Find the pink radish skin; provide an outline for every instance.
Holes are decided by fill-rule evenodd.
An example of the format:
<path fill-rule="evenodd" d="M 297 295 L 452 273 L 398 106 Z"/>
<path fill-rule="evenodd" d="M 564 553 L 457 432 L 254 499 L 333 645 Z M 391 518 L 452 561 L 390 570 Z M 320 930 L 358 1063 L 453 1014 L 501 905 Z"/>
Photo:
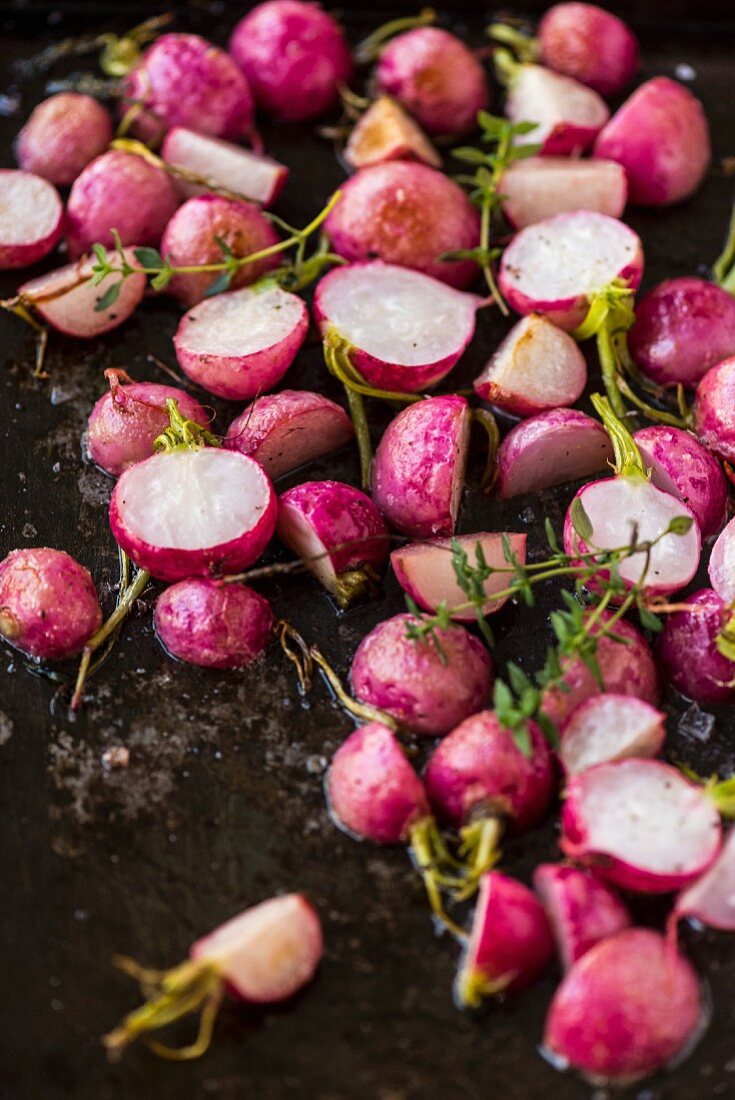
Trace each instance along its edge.
<path fill-rule="evenodd" d="M 272 481 L 301 466 L 340 449 L 352 439 L 354 432 L 351 420 L 342 408 L 322 395 L 305 391 L 283 390 L 278 393 L 259 398 L 229 425 L 224 442 L 226 448 L 239 451 L 256 459 Z"/>
<path fill-rule="evenodd" d="M 606 432 L 598 421 L 575 409 L 553 409 L 528 419 L 515 426 L 502 441 L 498 450 L 496 492 L 501 499 L 538 491 L 597 473 L 606 469 L 613 458 L 612 446 Z"/>
<path fill-rule="evenodd" d="M 538 156 L 515 162 L 503 174 L 499 187 L 502 197 L 502 212 L 511 225 L 518 230 L 562 213 L 583 209 L 618 218 L 623 214 L 627 199 L 627 182 L 624 169 L 615 162 L 598 159 L 585 160 L 566 157 Z"/>
<path fill-rule="evenodd" d="M 663 672 L 676 689 L 688 698 L 704 706 L 735 701 L 735 664 L 717 650 L 717 637 L 730 621 L 731 613 L 715 591 L 703 589 L 685 599 L 689 609 L 668 615 L 658 643 L 658 656 Z"/>
<path fill-rule="evenodd" d="M 30 266 L 48 255 L 54 248 L 61 237 L 63 222 L 63 206 L 55 188 L 43 178 L 26 171 L 0 168 L 0 270 L 14 269 Z"/>
<path fill-rule="evenodd" d="M 466 399 L 457 394 L 427 399 L 405 408 L 388 426 L 376 451 L 372 469 L 372 495 L 381 513 L 396 529 L 413 538 L 453 535 L 459 510 L 469 443 L 470 412 Z"/>
<path fill-rule="evenodd" d="M 635 36 L 625 23 L 610 12 L 592 4 L 573 2 L 557 3 L 545 13 L 538 27 L 538 43 L 543 63 L 555 71 L 571 77 L 606 97 L 615 96 L 632 80 L 638 64 L 638 44 Z"/>
<path fill-rule="evenodd" d="M 112 120 L 106 109 L 93 97 L 73 92 L 64 92 L 50 97 L 36 106 L 18 136 L 15 149 L 19 165 L 24 170 L 35 174 L 58 186 L 69 186 L 90 162 L 105 151 L 113 138 Z"/>
<path fill-rule="evenodd" d="M 371 722 L 352 733 L 336 752 L 327 775 L 326 788 L 330 814 L 339 826 L 356 839 L 366 839 L 378 844 L 393 845 L 409 841 L 411 826 L 429 816 L 429 807 L 423 786 L 393 732 L 379 722 Z"/>
<path fill-rule="evenodd" d="M 126 79 L 122 104 L 123 114 L 139 102 L 143 107 L 132 120 L 131 130 L 134 135 L 149 144 L 159 142 L 167 130 L 174 126 L 183 126 L 199 132 L 233 140 L 251 133 L 253 120 L 253 100 L 247 80 L 233 60 L 226 52 L 198 35 L 173 33 L 161 36 L 147 49 L 139 62 Z"/>
<path fill-rule="evenodd" d="M 528 121 L 536 123 L 536 127 L 527 134 L 518 135 L 517 140 L 520 144 L 539 144 L 541 155 L 563 156 L 584 151 L 591 145 L 609 118 L 609 111 L 603 100 L 595 91 L 572 79 L 536 64 L 521 64 L 511 79 L 506 98 L 505 113 L 513 123 Z"/>
<path fill-rule="evenodd" d="M 659 761 L 632 758 L 597 765 L 569 778 L 563 807 L 561 849 L 569 858 L 596 868 L 601 877 L 620 888 L 645 893 L 662 893 L 681 889 L 706 871 L 718 854 L 721 842 L 721 828 L 718 810 L 703 788 L 692 783 L 677 769 Z"/>
<path fill-rule="evenodd" d="M 503 727 L 493 711 L 483 711 L 467 718 L 442 740 L 429 760 L 424 777 L 424 782 L 431 807 L 442 822 L 457 828 L 469 823 L 475 816 L 496 815 L 507 818 L 516 832 L 523 832 L 537 824 L 547 810 L 554 788 L 554 767 L 548 745 L 536 723 L 529 722 L 531 751 L 528 757 L 518 748 L 511 732 Z"/>
<path fill-rule="evenodd" d="M 735 463 L 735 356 L 731 356 L 709 369 L 698 384 L 693 407 L 694 430 L 703 444 L 730 463 Z"/>
<path fill-rule="evenodd" d="M 272 225 L 255 205 L 210 194 L 189 199 L 178 209 L 167 225 L 161 243 L 161 253 L 167 256 L 173 266 L 203 265 L 222 262 L 224 257 L 216 238 L 223 239 L 239 259 L 278 243 L 278 236 Z M 188 307 L 198 304 L 218 277 L 217 272 L 174 275 L 169 284 L 169 292 Z M 232 290 L 254 283 L 259 277 L 278 265 L 279 259 L 276 254 L 241 267 L 232 280 Z"/>
<path fill-rule="evenodd" d="M 154 623 L 158 639 L 169 654 L 182 661 L 210 668 L 223 669 L 243 668 L 251 664 L 263 654 L 272 637 L 273 615 L 270 605 L 266 599 L 244 584 L 221 584 L 209 578 L 191 577 L 167 588 L 156 600 Z"/>
<path fill-rule="evenodd" d="M 438 27 L 418 27 L 397 36 L 382 50 L 374 75 L 375 84 L 380 92 L 394 97 L 405 107 L 429 135 L 458 136 L 475 128 L 477 113 L 489 105 L 488 85 L 482 65 L 461 39 Z"/>
<path fill-rule="evenodd" d="M 319 117 L 338 103 L 338 85 L 349 83 L 353 69 L 350 51 L 338 23 L 316 3 L 305 3 L 300 0 L 268 0 L 254 7 L 235 27 L 229 46 L 232 56 L 245 74 L 259 108 L 280 119 L 293 122 L 306 121 Z"/>
<path fill-rule="evenodd" d="M 549 410 L 573 405 L 583 393 L 587 379 L 587 369 L 584 357 L 572 337 L 541 315 L 533 314 L 518 321 L 496 350 L 480 376 L 474 381 L 474 388 L 479 397 L 514 415 L 525 417 Z"/>
<path fill-rule="evenodd" d="M 351 263 L 378 259 L 422 272 L 459 289 L 464 289 L 477 278 L 478 266 L 471 260 L 441 260 L 443 253 L 478 247 L 480 233 L 479 214 L 459 185 L 439 172 L 423 164 L 395 161 L 360 170 L 341 187 L 341 199 L 326 219 L 325 226 L 335 252 Z M 435 217 L 439 209 L 442 217 Z"/>
<path fill-rule="evenodd" d="M 467 597 L 457 582 L 452 563 L 452 539 L 434 539 L 408 545 L 394 550 L 391 555 L 391 565 L 400 586 L 424 611 L 434 614 L 441 603 L 445 603 L 451 609 L 460 607 L 467 602 Z M 526 560 L 526 535 L 519 533 L 478 532 L 474 534 L 459 536 L 456 540 L 467 553 L 471 563 L 475 562 L 476 546 L 480 544 L 487 565 L 499 570 L 508 570 L 510 566 L 504 555 L 503 538 L 507 538 L 512 551 L 522 565 Z M 492 576 L 485 582 L 484 589 L 489 597 L 508 587 L 510 572 L 501 572 Z M 482 608 L 485 615 L 496 613 L 504 606 L 509 596 L 498 599 L 489 598 Z M 453 613 L 451 618 L 459 622 L 473 622 L 477 618 L 473 609 Z"/>
<path fill-rule="evenodd" d="M 728 834 L 718 858 L 707 872 L 684 891 L 677 899 L 671 919 L 673 923 L 691 916 L 709 927 L 725 931 L 735 931 L 735 830 L 731 829 Z"/>
<path fill-rule="evenodd" d="M 193 450 L 177 450 L 158 454 L 125 470 L 114 488 L 110 504 L 110 520 L 113 536 L 136 564 L 160 580 L 175 581 L 216 571 L 234 573 L 246 568 L 257 560 L 274 533 L 277 513 L 277 500 L 268 477 L 255 461 L 237 452 L 207 447 Z"/>
<path fill-rule="evenodd" d="M 643 270 L 643 253 L 640 239 L 631 229 L 616 219 L 593 212 L 578 210 L 540 221 L 520 231 L 505 250 L 501 259 L 499 277 L 500 287 L 509 305 L 520 314 L 541 313 L 558 326 L 569 331 L 581 324 L 587 314 L 589 296 L 616 279 L 624 280 L 634 291 L 639 286 Z"/>
<path fill-rule="evenodd" d="M 693 513 L 700 527 L 703 539 L 715 534 L 722 528 L 727 512 L 728 488 L 726 479 L 718 460 L 687 431 L 662 425 L 652 425 L 635 433 L 634 438 L 655 486 L 684 502 Z"/>
<path fill-rule="evenodd" d="M 215 183 L 220 187 L 267 208 L 274 204 L 285 184 L 289 169 L 275 160 L 226 141 L 182 127 L 173 127 L 164 138 L 161 156 L 170 165 L 185 169 Z M 206 192 L 208 188 L 174 177 L 174 186 L 184 200 Z"/>
<path fill-rule="evenodd" d="M 599 942 L 631 926 L 631 915 L 622 900 L 591 871 L 563 864 L 539 864 L 533 874 L 534 888 L 541 899 L 552 927 L 564 972 L 568 972 L 576 961 Z"/>
<path fill-rule="evenodd" d="M 618 161 L 626 170 L 629 188 L 629 201 L 635 205 L 660 206 L 680 202 L 696 191 L 705 176 L 711 156 L 709 126 L 701 104 L 686 87 L 666 77 L 656 77 L 640 86 L 618 110 L 599 135 L 594 147 L 594 156 Z"/>
<path fill-rule="evenodd" d="M 735 520 L 731 520 L 721 532 L 713 547 L 708 568 L 709 576 L 712 587 L 725 604 L 730 605 L 735 604 Z"/>
<path fill-rule="evenodd" d="M 468 944 L 460 965 L 455 984 L 455 994 L 462 1007 L 477 1007 L 484 996 L 518 992 L 533 983 L 545 970 L 553 958 L 554 946 L 550 926 L 542 905 L 526 886 L 498 871 L 491 871 L 482 876 Z"/>
<path fill-rule="evenodd" d="M 367 109 L 357 122 L 348 139 L 344 152 L 344 158 L 352 168 L 359 169 L 395 160 L 415 160 L 437 169 L 442 167 L 441 157 L 426 135 L 400 104 L 389 96 L 380 95 Z"/>
<path fill-rule="evenodd" d="M 230 291 L 201 301 L 183 316 L 174 337 L 174 346 L 179 364 L 186 375 L 207 390 L 228 400 L 247 400 L 274 387 L 283 377 L 291 365 L 307 334 L 309 323 L 308 309 L 301 299 L 274 284 Z"/>
<path fill-rule="evenodd" d="M 597 944 L 572 968 L 556 991 L 546 1019 L 544 1049 L 555 1066 L 576 1068 L 593 1084 L 630 1084 L 664 1067 L 692 1047 L 706 1022 L 699 979 L 688 961 L 657 932 L 642 928 L 629 928 Z"/>
<path fill-rule="evenodd" d="M 89 417 L 86 434 L 88 455 L 93 462 L 107 473 L 117 477 L 130 466 L 149 457 L 153 452 L 153 442 L 169 425 L 169 415 L 165 405 L 168 398 L 176 399 L 182 416 L 206 427 L 211 417 L 195 398 L 178 388 L 154 383 L 133 381 L 122 371 L 110 369 L 105 372 L 111 390 L 97 401 Z"/>
<path fill-rule="evenodd" d="M 314 909 L 301 894 L 289 894 L 270 899 L 247 910 L 194 943 L 189 952 L 191 959 L 213 965 L 226 982 L 228 993 L 248 1003 L 262 1004 L 275 1003 L 288 999 L 313 978 L 323 953 L 323 941 L 320 920 Z"/>
<path fill-rule="evenodd" d="M 29 548 L 11 551 L 0 564 L 0 637 L 20 651 L 39 660 L 61 659 L 78 653 L 102 623 L 102 613 L 93 581 L 88 571 L 65 552 L 48 548 Z"/>
<path fill-rule="evenodd" d="M 493 679 L 493 665 L 488 653 L 480 641 L 459 625 L 435 631 L 444 655 L 444 660 L 434 644 L 414 641 L 407 636 L 407 628 L 413 617 L 407 614 L 400 614 L 379 624 L 360 643 L 352 663 L 351 679 L 356 698 L 387 711 L 408 729 L 418 734 L 436 736 L 447 734 L 466 718 L 482 709 L 487 704 Z"/>
<path fill-rule="evenodd" d="M 630 758 L 649 758 L 657 756 L 662 748 L 665 737 L 665 714 L 644 701 L 627 694 L 603 693 L 588 699 L 573 711 L 564 728 L 559 749 L 559 758 L 567 773 L 574 774 L 600 763 Z"/>
<path fill-rule="evenodd" d="M 430 389 L 450 372 L 474 336 L 476 313 L 481 301 L 477 296 L 458 291 L 427 275 L 394 265 L 377 261 L 335 268 L 318 283 L 314 304 L 316 321 L 324 335 L 331 328 L 351 346 L 351 360 L 362 376 L 375 387 L 393 392 L 416 393 Z"/>
<path fill-rule="evenodd" d="M 664 281 L 639 300 L 636 306 L 636 321 L 628 336 L 631 354 L 641 371 L 658 384 L 665 386 L 685 385 L 695 387 L 711 367 L 735 354 L 735 298 L 717 285 L 696 277 L 682 277 Z"/>

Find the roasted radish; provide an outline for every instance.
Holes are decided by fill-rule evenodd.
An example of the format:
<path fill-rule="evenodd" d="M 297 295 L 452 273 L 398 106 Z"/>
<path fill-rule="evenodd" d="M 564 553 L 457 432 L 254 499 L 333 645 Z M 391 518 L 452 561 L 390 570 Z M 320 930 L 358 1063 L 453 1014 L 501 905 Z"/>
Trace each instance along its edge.
<path fill-rule="evenodd" d="M 704 374 L 697 387 L 693 410 L 694 430 L 703 443 L 714 452 L 731 463 L 735 463 L 735 417 L 733 413 L 735 397 L 735 356 L 731 356 L 711 368 Z"/>
<path fill-rule="evenodd" d="M 265 651 L 272 635 L 273 613 L 267 600 L 245 584 L 220 582 L 204 577 L 192 577 L 168 587 L 157 599 L 154 614 L 154 624 L 159 641 L 170 655 L 185 662 L 216 669 L 242 668 L 251 664 Z"/>
<path fill-rule="evenodd" d="M 622 900 L 590 870 L 563 864 L 538 864 L 533 876 L 534 888 L 542 901 L 553 930 L 563 969 L 567 973 L 573 964 L 600 941 L 630 926 L 632 922 L 630 914 Z"/>
<path fill-rule="evenodd" d="M 731 520 L 721 532 L 713 547 L 708 568 L 710 581 L 714 590 L 727 606 L 735 604 L 735 520 Z"/>
<path fill-rule="evenodd" d="M 18 136 L 15 148 L 20 167 L 41 177 L 58 186 L 69 186 L 89 163 L 106 150 L 113 137 L 112 121 L 106 108 L 90 96 L 72 92 L 62 92 L 44 100 L 35 107 Z"/>
<path fill-rule="evenodd" d="M 634 34 L 624 22 L 610 12 L 592 4 L 576 2 L 561 2 L 552 7 L 543 15 L 538 28 L 538 48 L 543 63 L 558 72 L 570 76 L 607 97 L 617 94 L 629 83 L 636 71 L 638 60 L 638 44 Z"/>
<path fill-rule="evenodd" d="M 266 207 L 271 206 L 277 199 L 286 181 L 289 169 L 269 157 L 252 152 L 242 147 L 177 125 L 168 131 L 160 155 L 170 165 L 201 177 L 221 188 Z M 174 176 L 174 186 L 185 200 L 212 189 L 190 181 L 181 176 Z"/>
<path fill-rule="evenodd" d="M 28 171 L 0 169 L 0 270 L 30 266 L 50 253 L 59 241 L 63 224 L 63 207 L 56 189 L 45 179 Z"/>
<path fill-rule="evenodd" d="M 735 698 L 735 663 L 718 648 L 718 640 L 730 623 L 732 612 L 716 592 L 710 589 L 702 589 L 686 598 L 685 607 L 667 616 L 658 645 L 658 655 L 664 673 L 673 686 L 685 696 L 703 705 L 732 702 Z"/>
<path fill-rule="evenodd" d="M 624 168 L 613 161 L 600 159 L 587 160 L 565 157 L 539 156 L 516 161 L 503 174 L 499 185 L 503 214 L 514 228 L 519 229 L 562 213 L 583 209 L 618 218 L 622 215 L 627 199 L 627 183 Z"/>
<path fill-rule="evenodd" d="M 648 703 L 634 696 L 610 693 L 601 693 L 587 700 L 575 709 L 564 726 L 558 755 L 568 775 L 580 772 L 596 764 L 631 757 L 643 758 L 656 756 L 661 750 L 665 737 L 665 715 Z"/>
<path fill-rule="evenodd" d="M 519 143 L 539 144 L 543 155 L 566 155 L 587 150 L 609 118 L 608 108 L 600 96 L 594 91 L 575 80 L 535 64 L 520 64 L 511 71 L 505 109 L 508 118 L 515 123 L 529 121 L 536 124 L 533 130 L 518 137 Z"/>
<path fill-rule="evenodd" d="M 389 96 L 381 95 L 371 104 L 360 118 L 351 132 L 345 147 L 344 156 L 349 166 L 359 169 L 394 160 L 416 160 L 435 168 L 442 168 L 441 157 L 423 131 L 398 102 Z"/>
<path fill-rule="evenodd" d="M 544 489 L 604 471 L 612 460 L 613 452 L 609 437 L 600 423 L 580 411 L 572 409 L 554 409 L 532 417 L 515 426 L 502 441 L 498 450 L 496 491 L 499 498 L 507 498 Z"/>
<path fill-rule="evenodd" d="M 718 460 L 687 431 L 662 425 L 651 425 L 635 433 L 633 437 L 654 485 L 684 502 L 694 514 L 704 539 L 719 532 L 726 517 L 728 496 L 727 481 Z"/>
<path fill-rule="evenodd" d="M 731 829 L 716 860 L 707 872 L 679 895 L 675 904 L 673 915 L 673 921 L 692 917 L 709 927 L 731 932 L 735 930 L 735 830 Z"/>

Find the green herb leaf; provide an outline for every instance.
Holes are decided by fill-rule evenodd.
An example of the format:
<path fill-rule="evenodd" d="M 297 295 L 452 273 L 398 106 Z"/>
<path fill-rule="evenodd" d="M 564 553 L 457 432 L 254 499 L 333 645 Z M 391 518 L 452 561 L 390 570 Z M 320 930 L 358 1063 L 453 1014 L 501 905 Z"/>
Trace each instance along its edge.
<path fill-rule="evenodd" d="M 224 271 L 217 277 L 207 289 L 204 295 L 205 298 L 213 297 L 229 289 L 231 285 L 233 276 L 231 271 Z"/>
<path fill-rule="evenodd" d="M 140 265 L 147 269 L 153 268 L 158 269 L 162 267 L 164 262 L 159 251 L 154 248 L 148 247 L 141 247 L 133 250 L 133 254 Z"/>
<path fill-rule="evenodd" d="M 588 515 L 584 507 L 580 496 L 576 496 L 573 501 L 570 510 L 570 519 L 573 527 L 577 535 L 585 542 L 589 542 L 593 534 L 593 527 Z"/>
<path fill-rule="evenodd" d="M 101 312 L 106 310 L 115 304 L 119 296 L 122 285 L 122 279 L 110 285 L 103 295 L 98 298 L 94 308 L 95 312 Z"/>
<path fill-rule="evenodd" d="M 691 530 L 694 519 L 690 516 L 681 515 L 673 518 L 668 525 L 667 532 L 673 534 L 680 536 L 684 536 Z"/>

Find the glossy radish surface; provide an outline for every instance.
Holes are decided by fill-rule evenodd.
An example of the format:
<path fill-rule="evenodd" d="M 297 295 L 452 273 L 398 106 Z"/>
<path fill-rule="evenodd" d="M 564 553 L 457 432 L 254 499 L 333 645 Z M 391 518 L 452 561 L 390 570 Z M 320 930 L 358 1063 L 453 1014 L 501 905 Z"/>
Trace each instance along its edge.
<path fill-rule="evenodd" d="M 435 168 L 442 168 L 441 157 L 420 127 L 401 105 L 390 96 L 380 95 L 367 109 L 357 122 L 346 143 L 344 154 L 345 159 L 351 167 L 358 169 L 393 160 L 416 160 Z"/>
<path fill-rule="evenodd" d="M 544 489 L 606 470 L 613 457 L 612 446 L 605 430 L 598 421 L 575 409 L 552 409 L 526 419 L 511 429 L 501 442 L 497 455 L 498 475 L 495 488 L 499 498 L 507 498 Z"/>
<path fill-rule="evenodd" d="M 533 877 L 533 885 L 543 904 L 552 927 L 563 969 L 567 973 L 574 963 L 599 942 L 631 925 L 632 919 L 626 906 L 616 893 L 589 870 L 565 864 L 546 863 L 537 865 Z"/>
<path fill-rule="evenodd" d="M 719 651 L 717 644 L 718 637 L 731 620 L 731 612 L 717 593 L 711 589 L 703 589 L 685 598 L 686 608 L 667 616 L 657 649 L 660 663 L 667 678 L 683 695 L 703 705 L 735 702 L 735 664 Z"/>
<path fill-rule="evenodd" d="M 543 15 L 538 28 L 538 45 L 543 63 L 558 72 L 570 76 L 607 97 L 617 94 L 629 83 L 635 73 L 638 62 L 638 42 L 628 25 L 611 12 L 592 4 L 576 2 L 561 2 L 552 7 Z"/>
<path fill-rule="evenodd" d="M 735 830 L 730 829 L 719 856 L 708 871 L 680 894 L 676 901 L 673 915 L 675 920 L 692 917 L 710 927 L 726 931 L 735 931 Z"/>
<path fill-rule="evenodd" d="M 728 490 L 726 478 L 718 461 L 691 433 L 663 425 L 651 425 L 634 433 L 634 439 L 655 486 L 677 498 L 687 505 L 694 515 L 699 525 L 703 538 L 710 537 L 721 529 L 727 514 Z"/>
<path fill-rule="evenodd" d="M 46 179 L 27 171 L 8 169 L 1 169 L 0 174 L 0 270 L 25 267 L 33 264 L 50 253 L 59 241 L 62 232 L 63 216 L 63 207 L 57 191 Z"/>
<path fill-rule="evenodd" d="M 523 64 L 512 77 L 507 94 L 505 110 L 508 117 L 515 123 L 527 121 L 537 123 L 533 130 L 518 137 L 519 144 L 539 144 L 543 155 L 565 155 L 582 152 L 590 146 L 609 118 L 609 111 L 604 101 L 596 92 L 575 80 L 536 64 Z"/>
<path fill-rule="evenodd" d="M 717 539 L 712 549 L 708 568 L 710 580 L 712 587 L 725 604 L 732 605 L 735 601 L 735 520 L 730 520 Z"/>
<path fill-rule="evenodd" d="M 273 205 L 286 182 L 288 168 L 269 157 L 255 153 L 238 145 L 177 125 L 167 132 L 160 155 L 167 163 L 187 170 L 214 182 L 221 187 L 265 207 Z M 207 188 L 180 178 L 174 178 L 174 186 L 184 199 L 206 192 Z"/>
<path fill-rule="evenodd" d="M 514 228 L 519 229 L 562 213 L 583 209 L 618 218 L 622 215 L 627 199 L 627 183 L 624 169 L 615 162 L 596 158 L 587 160 L 560 156 L 538 156 L 514 162 L 503 174 L 499 188 L 502 195 L 502 210 L 506 218 Z"/>
<path fill-rule="evenodd" d="M 70 186 L 83 169 L 96 157 L 104 153 L 113 137 L 112 119 L 103 105 L 90 96 L 74 92 L 62 92 L 45 99 L 34 108 L 18 136 L 15 147 L 19 166 L 59 186 Z"/>
<path fill-rule="evenodd" d="M 252 589 L 243 584 L 223 584 L 206 577 L 191 577 L 166 588 L 156 600 L 154 623 L 158 639 L 171 656 L 189 663 L 215 669 L 243 668 L 251 664 L 265 651 L 272 635 L 273 614 L 268 601 Z"/>
<path fill-rule="evenodd" d="M 704 374 L 697 387 L 693 409 L 693 419 L 695 432 L 703 443 L 714 452 L 731 463 L 735 462 L 735 356 L 731 356 L 712 367 Z"/>
<path fill-rule="evenodd" d="M 558 754 L 567 773 L 572 774 L 583 771 L 595 764 L 632 757 L 654 757 L 661 751 L 665 737 L 665 714 L 644 701 L 629 695 L 603 693 L 592 697 L 574 710 L 564 727 Z"/>

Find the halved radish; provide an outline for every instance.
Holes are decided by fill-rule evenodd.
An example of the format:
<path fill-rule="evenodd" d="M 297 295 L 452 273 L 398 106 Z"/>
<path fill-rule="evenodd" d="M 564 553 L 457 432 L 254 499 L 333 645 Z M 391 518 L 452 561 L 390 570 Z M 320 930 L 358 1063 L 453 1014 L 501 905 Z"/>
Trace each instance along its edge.
<path fill-rule="evenodd" d="M 631 916 L 622 900 L 590 870 L 563 864 L 539 864 L 533 874 L 533 885 L 542 901 L 553 930 L 564 971 L 568 971 L 575 962 L 598 942 L 630 926 L 632 922 Z"/>
<path fill-rule="evenodd" d="M 239 451 L 256 459 L 273 480 L 296 468 L 341 448 L 353 438 L 354 430 L 350 418 L 341 407 L 322 395 L 306 391 L 283 390 L 275 394 L 260 397 L 229 425 L 223 445 L 227 448 Z"/>
<path fill-rule="evenodd" d="M 603 214 L 578 209 L 537 222 L 519 232 L 502 255 L 499 278 L 501 289 L 509 305 L 520 314 L 539 312 L 564 329 L 571 330 L 581 324 L 587 314 L 589 296 L 618 279 L 637 289 L 643 273 L 643 254 L 641 241 L 635 232 L 618 220 Z"/>
<path fill-rule="evenodd" d="M 30 172 L 20 170 L 2 169 L 0 173 L 0 269 L 20 268 L 31 265 L 49 254 L 60 240 L 63 224 L 63 205 L 55 187 L 46 180 Z"/>
<path fill-rule="evenodd" d="M 608 108 L 599 94 L 575 80 L 538 65 L 522 63 L 511 75 L 506 101 L 505 113 L 514 122 L 530 121 L 537 124 L 533 130 L 516 138 L 519 143 L 541 144 L 541 154 L 565 155 L 587 149 L 610 117 Z"/>
<path fill-rule="evenodd" d="M 452 564 L 452 539 L 445 538 L 411 544 L 394 550 L 391 555 L 391 563 L 398 582 L 406 593 L 411 596 L 422 610 L 434 613 L 443 601 L 450 609 L 459 607 L 467 602 L 467 598 L 457 581 Z M 484 589 L 489 598 L 483 609 L 485 615 L 500 611 L 509 597 L 493 600 L 491 594 L 507 587 L 511 578 L 510 567 L 504 553 L 503 540 L 507 538 L 510 548 L 520 562 L 526 564 L 526 535 L 518 533 L 480 533 L 458 536 L 456 540 L 474 564 L 476 548 L 481 547 L 485 562 L 491 567 L 503 571 L 492 575 L 485 583 Z M 474 609 L 454 612 L 451 617 L 459 622 L 469 622 L 475 619 Z"/>
<path fill-rule="evenodd" d="M 427 275 L 391 264 L 376 261 L 334 268 L 317 286 L 314 304 L 316 319 L 323 333 L 332 327 L 351 347 L 351 358 L 356 368 L 369 383 L 384 390 L 415 393 L 430 388 L 446 376 L 458 360 L 474 335 L 476 311 L 481 301 L 477 296 L 458 291 Z"/>
<path fill-rule="evenodd" d="M 239 453 L 212 447 L 158 453 L 126 470 L 117 483 L 110 502 L 110 523 L 115 540 L 137 565 L 159 579 L 172 581 L 213 572 L 236 572 L 252 564 L 261 554 L 274 532 L 277 513 L 277 500 L 269 479 L 257 462 Z"/>
<path fill-rule="evenodd" d="M 617 162 L 601 159 L 584 160 L 566 157 L 538 156 L 514 162 L 504 173 L 499 184 L 503 214 L 514 228 L 519 229 L 564 212 L 583 209 L 618 218 L 623 212 L 627 198 L 627 182 L 624 169 Z"/>
<path fill-rule="evenodd" d="M 218 396 L 233 400 L 247 400 L 274 387 L 287 371 L 306 336 L 309 322 L 307 306 L 299 297 L 284 290 L 275 284 L 267 283 L 228 292 L 200 301 L 183 316 L 173 340 L 179 365 L 191 379 Z"/>
<path fill-rule="evenodd" d="M 612 446 L 605 430 L 598 421 L 575 409 L 554 409 L 525 420 L 515 426 L 501 442 L 497 456 L 498 475 L 495 490 L 500 498 L 506 498 L 537 491 L 604 471 L 613 458 Z"/>
<path fill-rule="evenodd" d="M 233 193 L 255 202 L 267 208 L 275 202 L 285 184 L 289 169 L 277 161 L 227 141 L 177 125 L 168 131 L 161 150 L 162 159 L 172 165 L 192 172 Z M 213 189 L 179 178 L 174 179 L 176 188 L 185 199 Z"/>
<path fill-rule="evenodd" d="M 731 829 L 726 838 L 719 856 L 707 872 L 684 891 L 677 899 L 672 917 L 674 921 L 684 918 L 693 917 L 710 927 L 727 931 L 735 931 L 735 829 Z"/>
<path fill-rule="evenodd" d="M 499 346 L 474 384 L 475 392 L 482 398 L 512 414 L 523 417 L 552 409 L 573 405 L 583 392 L 587 379 L 586 361 L 574 339 L 546 318 L 537 314 L 532 314 L 518 321 Z"/>
<path fill-rule="evenodd" d="M 735 519 L 732 519 L 724 528 L 715 542 L 711 555 L 708 569 L 710 581 L 714 590 L 723 602 L 728 605 L 735 603 Z"/>
<path fill-rule="evenodd" d="M 605 693 L 589 698 L 574 710 L 564 728 L 558 754 L 565 769 L 570 774 L 580 772 L 596 764 L 631 757 L 655 757 L 661 750 L 665 737 L 665 715 L 645 701 L 629 695 Z"/>
<path fill-rule="evenodd" d="M 345 159 L 352 168 L 360 168 L 395 160 L 417 160 L 435 168 L 441 168 L 442 162 L 440 156 L 425 133 L 400 104 L 390 96 L 380 95 L 368 108 L 360 118 L 349 136 L 344 153 Z"/>

